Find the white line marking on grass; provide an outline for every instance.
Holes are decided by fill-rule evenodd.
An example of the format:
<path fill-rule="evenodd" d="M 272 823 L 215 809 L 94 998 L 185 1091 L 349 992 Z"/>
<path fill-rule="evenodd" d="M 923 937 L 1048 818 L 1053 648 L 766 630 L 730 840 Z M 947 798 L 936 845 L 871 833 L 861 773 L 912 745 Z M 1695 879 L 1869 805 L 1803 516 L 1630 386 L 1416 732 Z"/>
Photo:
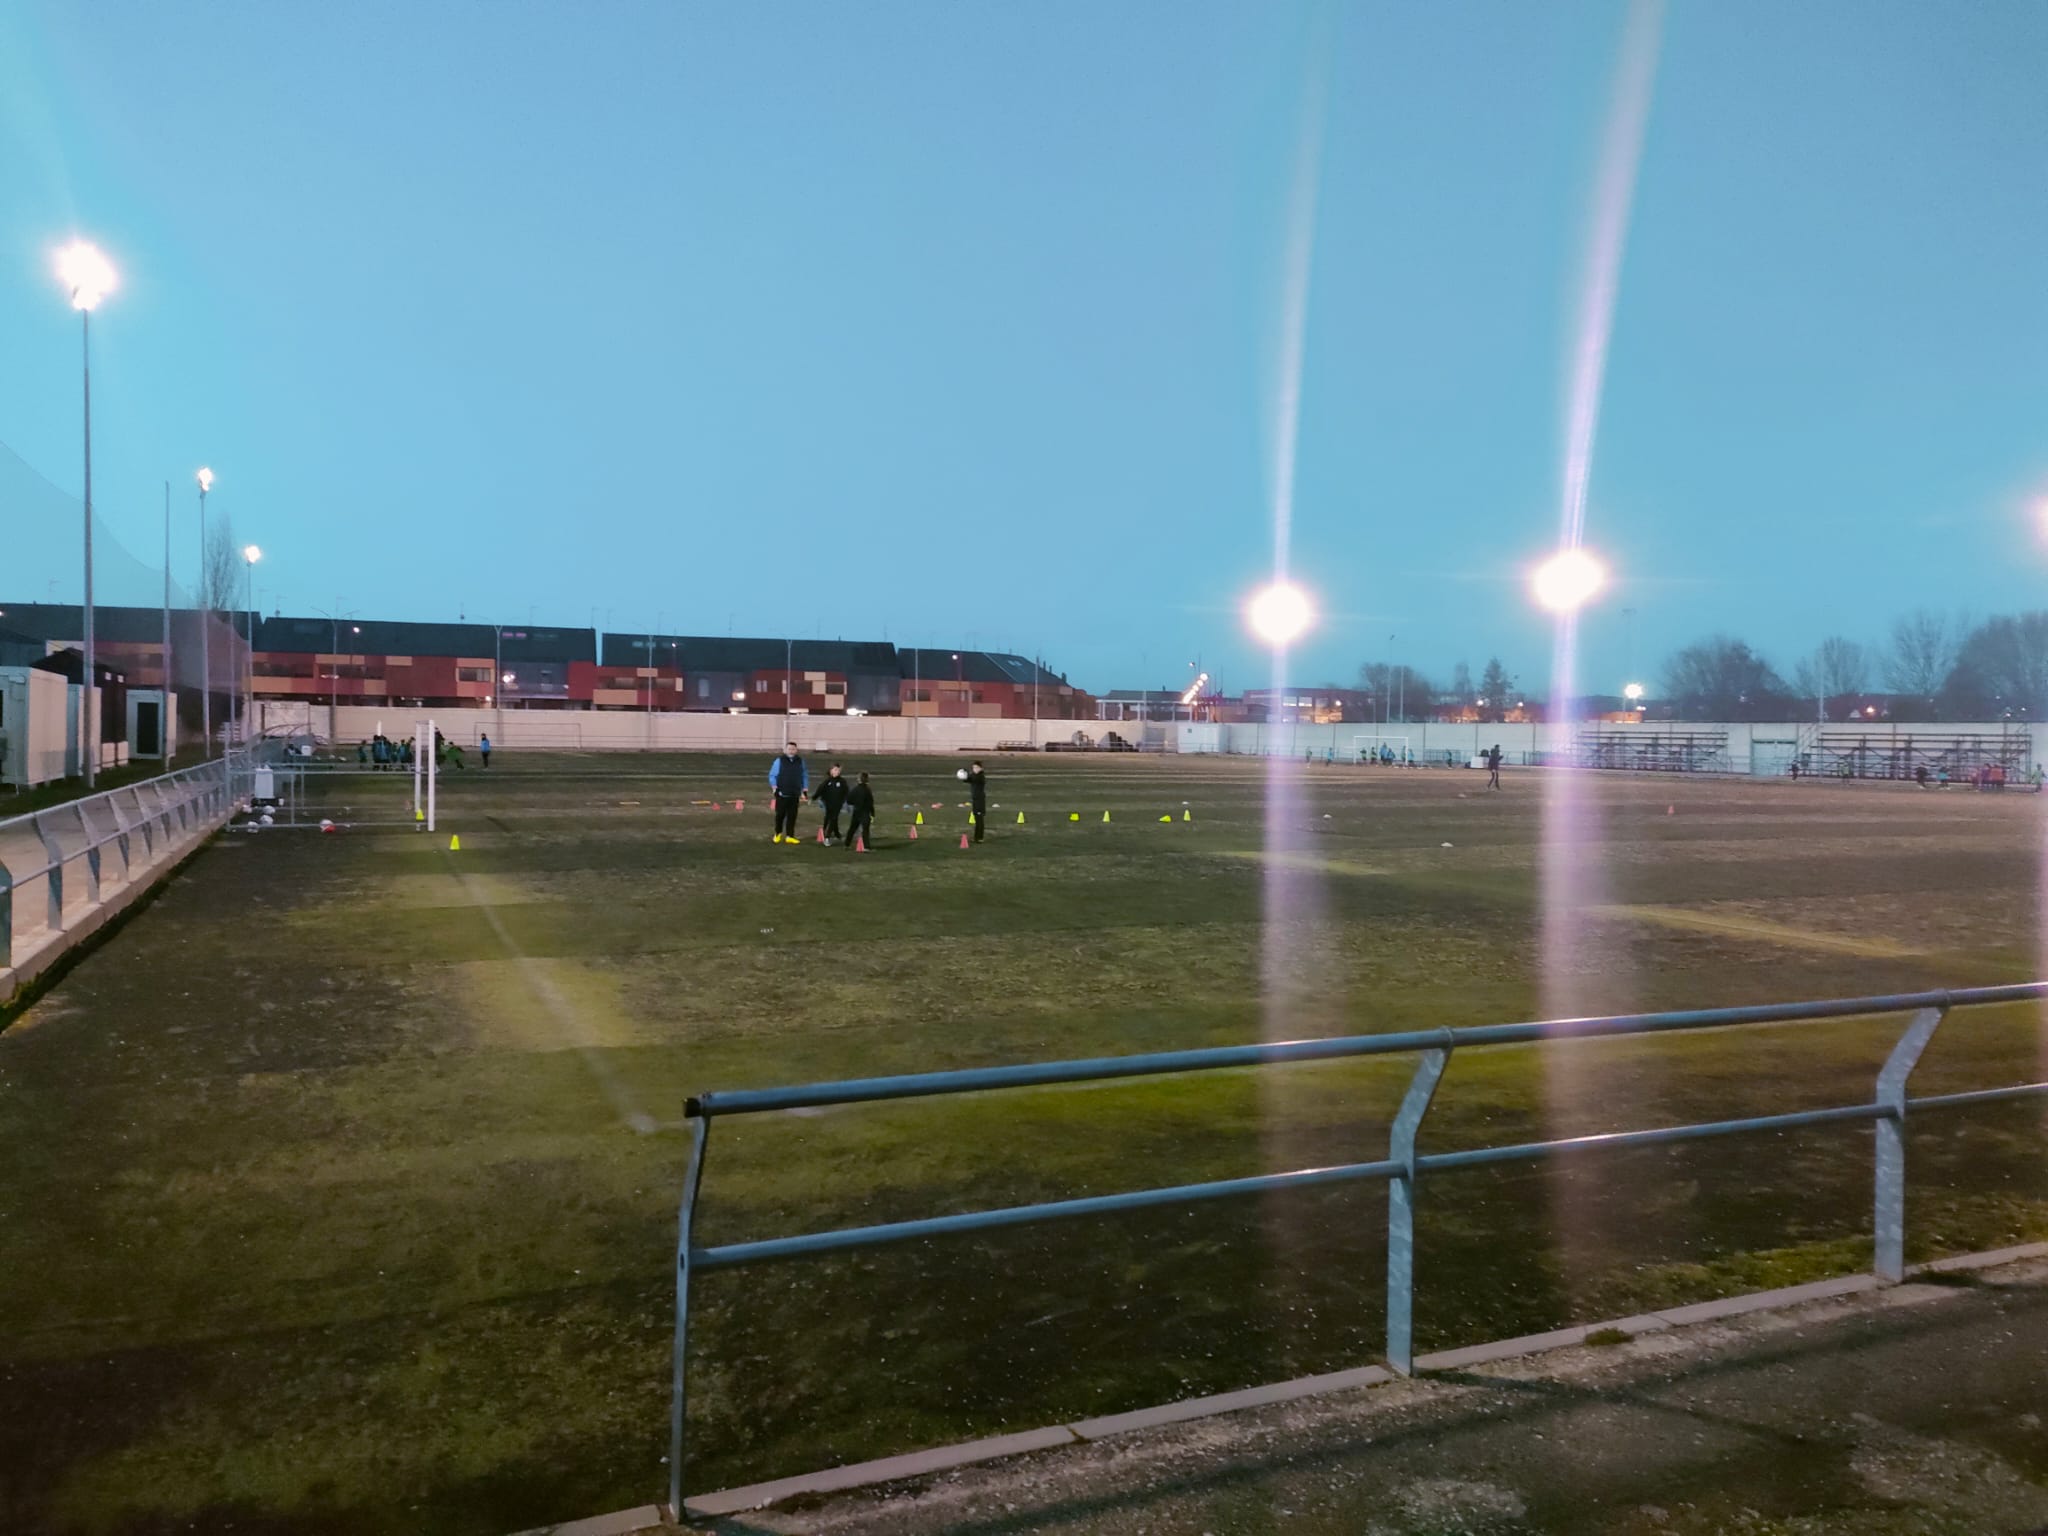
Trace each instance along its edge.
<path fill-rule="evenodd" d="M 580 1013 L 566 1001 L 543 963 L 526 954 L 515 941 L 492 904 L 482 899 L 472 886 L 469 876 L 458 869 L 450 872 L 473 904 L 480 908 L 505 951 L 518 966 L 530 990 L 561 1029 L 566 1043 L 577 1053 L 626 1126 L 641 1135 L 657 1134 L 663 1126 L 642 1108 L 612 1066 L 603 1048 L 592 1037 Z"/>

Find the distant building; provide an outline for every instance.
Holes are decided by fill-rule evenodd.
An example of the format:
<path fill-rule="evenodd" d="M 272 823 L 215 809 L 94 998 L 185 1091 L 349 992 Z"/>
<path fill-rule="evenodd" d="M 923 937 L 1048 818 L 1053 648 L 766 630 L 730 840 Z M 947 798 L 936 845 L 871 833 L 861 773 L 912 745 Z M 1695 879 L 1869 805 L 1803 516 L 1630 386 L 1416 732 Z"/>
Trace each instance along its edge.
<path fill-rule="evenodd" d="M 1377 723 L 1381 708 L 1371 691 L 1337 687 L 1308 688 L 1247 689 L 1242 697 L 1245 717 L 1252 722 L 1332 724 L 1347 723 Z"/>
<path fill-rule="evenodd" d="M 922 649 L 898 652 L 903 715 L 932 718 L 1033 718 L 1083 720 L 1097 718 L 1094 698 L 1036 662 L 1008 653 Z"/>

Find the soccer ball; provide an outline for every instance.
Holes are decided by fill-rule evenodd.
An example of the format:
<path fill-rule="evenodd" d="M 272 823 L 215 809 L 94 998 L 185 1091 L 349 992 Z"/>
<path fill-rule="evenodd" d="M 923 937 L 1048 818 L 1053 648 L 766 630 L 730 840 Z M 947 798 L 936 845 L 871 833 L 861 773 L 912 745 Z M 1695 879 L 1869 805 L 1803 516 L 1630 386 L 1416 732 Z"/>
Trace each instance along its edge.
<path fill-rule="evenodd" d="M 962 781 L 966 781 L 969 777 L 969 772 L 967 768 L 962 768 L 956 771 L 956 777 Z"/>

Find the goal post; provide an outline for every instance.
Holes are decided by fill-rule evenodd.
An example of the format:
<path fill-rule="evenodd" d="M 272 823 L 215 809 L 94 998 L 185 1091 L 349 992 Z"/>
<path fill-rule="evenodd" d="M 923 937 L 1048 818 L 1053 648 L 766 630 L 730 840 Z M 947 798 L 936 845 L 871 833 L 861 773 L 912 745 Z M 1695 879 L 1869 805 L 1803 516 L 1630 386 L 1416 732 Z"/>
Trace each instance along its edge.
<path fill-rule="evenodd" d="M 1413 764 L 1419 761 L 1411 748 L 1411 738 L 1406 734 L 1375 733 L 1360 733 L 1353 735 L 1353 761 L 1385 761 L 1384 753 L 1391 753 L 1391 760 L 1397 764 Z"/>

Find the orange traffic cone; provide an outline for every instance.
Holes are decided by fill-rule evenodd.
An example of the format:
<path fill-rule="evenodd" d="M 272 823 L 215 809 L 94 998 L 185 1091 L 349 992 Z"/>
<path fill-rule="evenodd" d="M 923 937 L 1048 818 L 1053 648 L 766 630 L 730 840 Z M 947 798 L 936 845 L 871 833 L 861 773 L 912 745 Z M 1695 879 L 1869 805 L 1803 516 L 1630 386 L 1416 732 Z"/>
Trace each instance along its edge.
<path fill-rule="evenodd" d="M 960 849 L 964 851 L 969 848 L 969 837 L 964 831 L 961 835 L 960 845 Z"/>

